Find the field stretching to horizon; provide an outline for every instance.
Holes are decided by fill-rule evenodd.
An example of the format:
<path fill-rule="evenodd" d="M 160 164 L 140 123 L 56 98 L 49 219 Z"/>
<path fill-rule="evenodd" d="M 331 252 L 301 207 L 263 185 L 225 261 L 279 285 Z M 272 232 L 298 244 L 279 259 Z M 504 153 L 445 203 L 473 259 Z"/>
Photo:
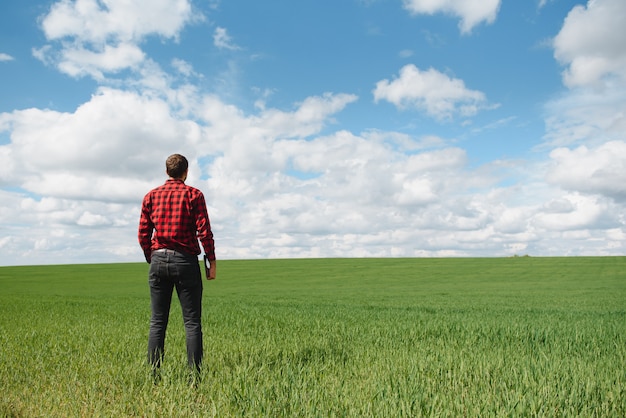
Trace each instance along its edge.
<path fill-rule="evenodd" d="M 0 416 L 17 417 L 59 416 L 372 417 L 545 416 L 626 417 L 626 257 L 515 258 L 219 260 L 218 279 L 204 284 L 203 316 L 205 359 L 200 383 L 189 385 L 184 334 L 179 304 L 174 296 L 161 380 L 155 384 L 146 363 L 149 305 L 146 263 L 0 267 Z"/>

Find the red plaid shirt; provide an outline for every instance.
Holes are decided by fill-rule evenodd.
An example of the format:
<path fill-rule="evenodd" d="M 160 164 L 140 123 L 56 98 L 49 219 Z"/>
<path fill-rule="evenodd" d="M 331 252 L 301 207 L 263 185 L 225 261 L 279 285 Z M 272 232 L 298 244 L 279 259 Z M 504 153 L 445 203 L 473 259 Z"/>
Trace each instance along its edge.
<path fill-rule="evenodd" d="M 209 260 L 215 260 L 214 240 L 204 196 L 200 190 L 184 184 L 182 180 L 169 178 L 165 184 L 150 191 L 143 199 L 138 235 L 139 242 L 148 262 L 150 262 L 152 251 L 163 248 L 179 251 L 191 255 L 200 255 L 199 239 Z"/>

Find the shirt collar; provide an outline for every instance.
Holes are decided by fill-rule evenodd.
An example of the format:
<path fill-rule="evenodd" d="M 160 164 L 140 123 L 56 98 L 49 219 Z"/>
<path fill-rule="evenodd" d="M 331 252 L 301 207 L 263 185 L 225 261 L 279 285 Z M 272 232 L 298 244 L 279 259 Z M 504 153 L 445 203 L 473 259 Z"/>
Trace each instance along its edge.
<path fill-rule="evenodd" d="M 179 183 L 183 183 L 184 185 L 184 181 L 182 179 L 168 178 L 166 182 L 167 183 L 172 182 Z"/>

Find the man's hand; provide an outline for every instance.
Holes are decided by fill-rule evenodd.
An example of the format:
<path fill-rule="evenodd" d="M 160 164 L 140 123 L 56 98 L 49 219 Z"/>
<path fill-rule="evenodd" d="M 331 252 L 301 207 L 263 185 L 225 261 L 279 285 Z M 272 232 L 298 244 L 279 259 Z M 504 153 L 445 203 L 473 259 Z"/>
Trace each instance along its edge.
<path fill-rule="evenodd" d="M 209 280 L 214 280 L 216 277 L 216 260 L 213 260 L 209 261 L 207 255 L 205 254 L 203 258 L 203 263 L 204 263 L 206 279 Z"/>
<path fill-rule="evenodd" d="M 216 260 L 213 260 L 209 262 L 210 268 L 209 273 L 209 277 L 208 275 L 207 280 L 212 280 L 216 279 Z"/>

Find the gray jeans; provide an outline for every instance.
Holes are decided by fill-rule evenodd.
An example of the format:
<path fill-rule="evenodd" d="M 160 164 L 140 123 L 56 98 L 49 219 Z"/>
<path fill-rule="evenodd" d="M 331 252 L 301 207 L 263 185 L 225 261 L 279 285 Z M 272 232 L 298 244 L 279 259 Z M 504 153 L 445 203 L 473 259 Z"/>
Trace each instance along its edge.
<path fill-rule="evenodd" d="M 160 367 L 164 352 L 164 345 L 173 291 L 175 287 L 180 302 L 185 329 L 188 364 L 199 372 L 203 354 L 202 330 L 201 321 L 201 311 L 203 286 L 199 264 L 197 256 L 191 256 L 171 250 L 158 250 L 152 253 L 149 274 L 149 280 L 151 300 L 151 315 L 148 348 L 148 360 L 153 367 Z"/>

